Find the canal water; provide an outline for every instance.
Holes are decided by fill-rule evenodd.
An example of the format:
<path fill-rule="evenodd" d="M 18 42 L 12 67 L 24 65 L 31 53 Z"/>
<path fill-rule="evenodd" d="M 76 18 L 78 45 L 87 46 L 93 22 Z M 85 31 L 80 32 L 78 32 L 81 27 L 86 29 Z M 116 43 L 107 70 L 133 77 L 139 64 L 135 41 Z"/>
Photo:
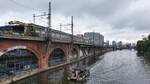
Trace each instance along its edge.
<path fill-rule="evenodd" d="M 103 55 L 105 57 L 102 59 L 100 59 L 95 63 L 94 64 L 87 66 L 90 67 L 90 75 L 87 79 L 86 81 L 77 82 L 69 81 L 67 80 L 68 72 L 68 68 L 64 67 L 65 68 L 60 68 L 53 70 L 48 71 L 22 80 L 14 84 L 150 84 L 150 61 L 149 61 L 145 59 L 141 56 L 137 56 L 136 51 L 134 50 L 122 50 L 118 51 L 115 51 L 107 53 Z"/>

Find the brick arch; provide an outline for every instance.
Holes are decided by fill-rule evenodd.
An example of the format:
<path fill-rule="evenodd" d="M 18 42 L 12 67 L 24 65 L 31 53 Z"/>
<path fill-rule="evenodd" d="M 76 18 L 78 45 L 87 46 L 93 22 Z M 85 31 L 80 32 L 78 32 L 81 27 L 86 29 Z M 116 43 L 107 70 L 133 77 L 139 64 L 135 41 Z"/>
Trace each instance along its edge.
<path fill-rule="evenodd" d="M 32 48 L 27 46 L 24 47 L 26 47 L 26 50 L 28 50 L 34 54 L 36 55 L 37 59 L 40 59 L 40 53 L 36 51 Z M 4 48 L 0 50 L 0 52 L 6 52 L 7 49 L 16 47 L 16 46 L 23 46 L 25 45 L 17 45 L 15 46 L 4 47 L 6 48 L 3 47 Z M 24 49 L 22 48 L 15 48 L 18 49 Z M 15 50 L 15 49 L 14 48 L 14 50 Z M 11 50 L 10 49 L 10 51 L 11 51 Z"/>
<path fill-rule="evenodd" d="M 39 52 L 38 52 L 34 49 L 28 46 L 24 46 L 27 48 L 25 49 L 33 53 L 36 57 L 38 61 L 38 67 L 40 67 L 40 57 L 41 57 Z M 6 47 L 5 48 L 3 47 L 4 48 L 0 50 L 1 53 L 2 51 L 4 55 L 5 53 L 5 51 L 10 48 L 14 48 L 14 47 L 18 46 L 17 44 L 16 46 L 12 46 Z M 15 48 L 18 49 L 22 49 L 20 48 Z M 22 44 L 21 46 L 23 46 Z M 16 49 L 14 49 L 14 50 L 15 50 Z M 11 51 L 11 50 L 10 49 L 10 51 Z M 9 51 L 8 50 L 8 52 L 9 52 Z M 6 53 L 7 53 L 7 52 L 6 51 Z"/>
<path fill-rule="evenodd" d="M 77 48 L 73 47 L 72 50 L 73 48 L 76 52 L 77 58 L 79 54 L 79 53 Z M 72 52 L 72 51 L 71 50 L 71 52 Z"/>
<path fill-rule="evenodd" d="M 56 48 L 52 48 L 49 53 L 47 57 L 47 62 L 49 67 L 50 66 L 52 65 L 48 63 L 50 58 L 52 57 L 52 53 L 57 49 L 62 50 L 60 51 L 64 54 L 63 59 L 64 59 L 62 63 L 68 62 L 67 61 L 67 54 L 64 48 L 60 47 L 54 47 Z M 60 64 L 59 62 L 58 64 Z M 54 65 L 56 65 L 55 63 Z"/>
<path fill-rule="evenodd" d="M 40 47 L 41 43 L 39 42 L 28 41 L 16 40 L 4 40 L 0 42 L 0 47 L 1 45 L 0 50 L 0 52 L 2 52 L 7 49 L 10 48 L 14 47 L 15 46 L 25 46 L 25 47 L 36 55 L 38 59 L 42 58 L 42 56 L 45 56 L 44 51 L 43 52 L 41 45 Z"/>
<path fill-rule="evenodd" d="M 73 45 L 73 50 L 74 48 L 77 52 L 77 57 L 81 56 L 80 55 L 80 51 L 79 47 L 75 45 L 74 47 Z"/>
<path fill-rule="evenodd" d="M 33 49 L 29 47 L 27 47 L 27 50 L 32 51 L 30 52 L 34 53 L 38 60 L 40 60 L 41 56 L 40 53 Z"/>
<path fill-rule="evenodd" d="M 4 41 L 0 43 L 1 48 L 0 46 L 0 52 L 4 52 L 6 49 L 11 48 L 17 46 L 25 46 L 27 50 L 31 51 L 34 55 L 35 54 L 36 57 L 38 61 L 38 67 L 41 68 L 46 66 L 46 63 L 44 59 L 42 58 L 45 56 L 46 56 L 43 50 L 41 50 L 43 49 L 38 47 L 41 47 L 37 45 L 39 44 L 35 42 L 29 42 L 23 41 L 25 42 L 21 41 Z"/>
<path fill-rule="evenodd" d="M 64 54 L 66 58 L 67 54 L 66 50 L 62 47 L 56 47 L 52 48 L 49 52 L 48 57 L 47 55 L 48 58 L 46 59 L 49 59 L 52 53 L 55 49 L 61 49 L 64 53 Z"/>

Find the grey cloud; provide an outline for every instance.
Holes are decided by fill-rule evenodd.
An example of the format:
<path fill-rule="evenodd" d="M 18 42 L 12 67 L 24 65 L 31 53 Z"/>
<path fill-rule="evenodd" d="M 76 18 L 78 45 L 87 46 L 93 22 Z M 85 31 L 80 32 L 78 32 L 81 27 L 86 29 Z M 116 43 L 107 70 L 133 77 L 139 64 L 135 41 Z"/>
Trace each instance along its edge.
<path fill-rule="evenodd" d="M 126 10 L 124 10 L 113 16 L 111 18 L 108 22 L 111 24 L 112 24 L 112 28 L 115 29 L 119 29 L 128 28 L 126 27 L 134 29 L 136 31 L 145 31 L 150 30 L 149 25 L 150 18 L 149 15 L 150 14 L 149 10 L 150 6 L 149 7 L 150 3 L 150 2 L 145 0 L 142 1 L 143 0 L 141 0 L 139 1 L 138 1 L 134 3 L 132 3 L 128 8 L 127 6 Z"/>
<path fill-rule="evenodd" d="M 141 9 L 140 6 L 141 4 L 145 4 L 143 2 L 147 0 L 144 0 L 142 3 L 141 0 L 73 0 L 75 1 L 69 0 L 54 0 L 53 3 L 54 7 L 53 7 L 55 12 L 58 13 L 60 13 L 66 16 L 70 16 L 73 15 L 80 18 L 84 17 L 86 15 L 90 17 L 88 18 L 94 17 L 100 21 L 102 21 L 106 23 L 107 24 L 112 25 L 112 28 L 115 29 L 122 29 L 128 27 L 129 27 L 136 30 L 148 30 L 150 29 L 149 26 L 150 19 L 149 16 L 149 10 L 145 10 L 145 8 Z M 139 9 L 138 7 L 134 10 L 127 9 L 133 6 L 131 5 L 135 6 L 139 6 Z M 120 15 L 120 12 L 125 13 L 122 15 Z M 110 20 L 111 18 L 113 22 L 108 21 Z M 116 17 L 113 15 L 117 15 Z M 147 7 L 146 7 L 146 8 L 150 9 Z M 145 3 L 147 3 L 146 1 Z"/>
<path fill-rule="evenodd" d="M 104 18 L 108 17 L 114 13 L 125 8 L 127 6 L 133 1 L 131 0 L 73 0 L 75 1 L 71 0 L 55 0 L 54 3 L 54 10 L 57 12 L 62 13 L 68 16 L 72 15 L 79 16 L 85 15 L 85 14 L 93 16 L 100 18 Z"/>
<path fill-rule="evenodd" d="M 32 12 L 41 10 L 46 11 L 47 8 L 48 10 L 48 0 L 37 0 L 39 1 L 35 0 L 30 1 L 32 0 L 1 0 L 0 3 L 0 12 L 1 14 L 10 12 L 10 11 L 22 13 L 29 12 L 33 13 Z"/>
<path fill-rule="evenodd" d="M 79 17 L 81 20 L 85 15 L 89 17 L 89 18 L 93 18 L 94 17 L 100 21 L 102 21 L 106 23 L 106 24 L 110 24 L 115 29 L 121 28 L 130 27 L 138 29 L 148 29 L 149 23 L 150 22 L 149 13 L 146 15 L 145 16 L 145 11 L 137 12 L 136 12 L 132 14 L 128 14 L 120 17 L 119 12 L 125 10 L 133 4 L 135 0 L 52 0 L 52 8 L 55 16 L 55 13 L 61 14 L 65 16 L 69 17 L 73 15 L 77 18 Z M 29 0 L 23 1 L 25 0 L 2 0 L 4 1 L 0 1 L 0 9 L 1 7 L 0 13 L 3 14 L 10 11 L 14 11 L 23 13 L 24 12 L 29 12 L 33 13 L 33 11 L 40 10 L 47 11 L 48 9 L 48 1 L 50 0 Z M 116 17 L 112 15 L 118 14 L 117 17 Z M 112 22 L 109 21 L 111 17 L 112 21 Z M 135 1 L 138 2 L 139 0 Z M 124 13 L 126 14 L 126 12 Z M 127 11 L 128 13 L 128 10 Z"/>
<path fill-rule="evenodd" d="M 80 30 L 86 29 L 85 27 L 87 27 L 89 30 L 93 28 L 90 27 L 94 27 L 96 30 L 94 31 L 99 31 L 100 33 L 103 28 L 103 31 L 107 29 L 108 32 L 113 31 L 120 32 L 116 30 L 123 29 L 124 29 L 128 30 L 126 28 L 130 29 L 135 32 L 138 31 L 148 31 L 150 30 L 149 25 L 150 19 L 149 14 L 150 16 L 149 8 L 150 10 L 150 1 L 146 0 L 52 0 L 52 12 L 53 16 L 58 15 L 56 14 L 61 15 L 67 17 L 67 18 L 73 15 L 77 21 L 74 22 L 80 26 L 85 28 L 82 29 Z M 0 14 L 1 16 L 8 13 L 9 12 L 13 11 L 13 13 L 18 12 L 16 13 L 20 13 L 23 15 L 31 13 L 32 16 L 33 12 L 41 10 L 43 11 L 47 11 L 48 9 L 48 4 L 49 0 L 1 0 L 0 3 Z M 57 20 L 52 20 L 55 21 Z"/>

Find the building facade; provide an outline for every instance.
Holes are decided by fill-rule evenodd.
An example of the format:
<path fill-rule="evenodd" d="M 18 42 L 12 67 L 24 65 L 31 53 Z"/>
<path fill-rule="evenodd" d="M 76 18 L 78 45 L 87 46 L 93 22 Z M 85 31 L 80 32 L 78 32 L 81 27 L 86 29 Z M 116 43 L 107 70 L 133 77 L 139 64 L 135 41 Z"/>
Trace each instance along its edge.
<path fill-rule="evenodd" d="M 104 36 L 99 33 L 93 32 L 86 32 L 85 34 L 84 32 L 84 37 L 88 38 L 89 41 L 90 39 L 93 43 L 93 45 L 101 47 L 105 46 L 104 45 Z"/>

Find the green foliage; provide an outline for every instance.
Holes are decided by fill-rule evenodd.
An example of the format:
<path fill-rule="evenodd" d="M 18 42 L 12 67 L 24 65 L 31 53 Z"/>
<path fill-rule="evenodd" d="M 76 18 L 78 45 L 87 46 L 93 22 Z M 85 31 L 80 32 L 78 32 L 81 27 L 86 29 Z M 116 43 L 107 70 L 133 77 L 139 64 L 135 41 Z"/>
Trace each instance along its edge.
<path fill-rule="evenodd" d="M 140 40 L 137 42 L 137 50 L 139 54 L 143 54 L 144 46 L 144 41 Z"/>
<path fill-rule="evenodd" d="M 145 56 L 150 56 L 150 35 L 148 35 L 147 39 L 139 40 L 137 43 L 137 48 L 138 54 L 143 54 Z"/>
<path fill-rule="evenodd" d="M 145 57 L 146 56 L 150 58 L 150 46 L 145 53 Z"/>
<path fill-rule="evenodd" d="M 148 35 L 148 40 L 150 40 L 150 35 Z"/>

